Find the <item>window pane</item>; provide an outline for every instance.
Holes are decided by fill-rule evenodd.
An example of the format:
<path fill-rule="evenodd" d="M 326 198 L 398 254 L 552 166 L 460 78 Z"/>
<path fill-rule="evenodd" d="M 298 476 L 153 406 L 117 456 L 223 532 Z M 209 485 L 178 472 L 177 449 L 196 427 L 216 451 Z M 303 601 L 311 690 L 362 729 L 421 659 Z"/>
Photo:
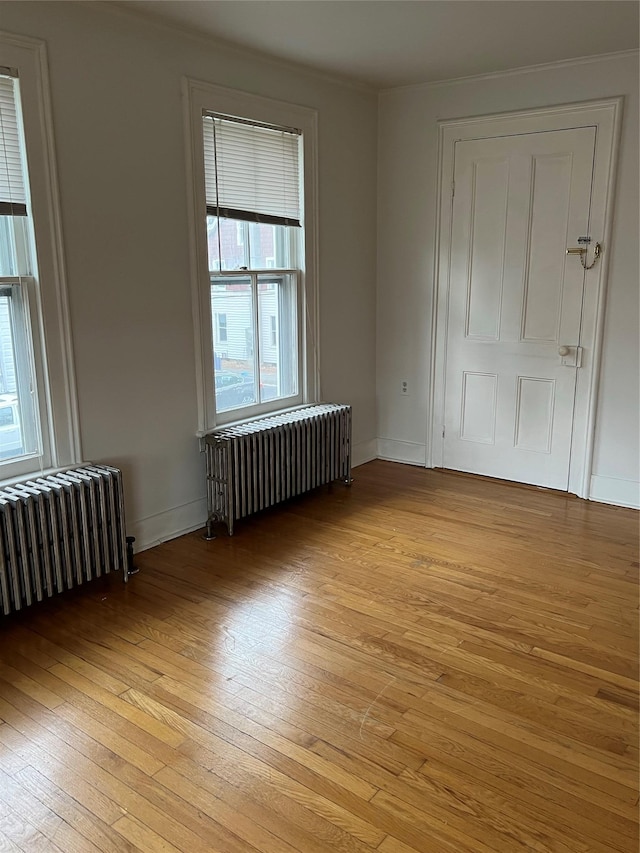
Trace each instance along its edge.
<path fill-rule="evenodd" d="M 0 460 L 7 460 L 39 452 L 39 440 L 32 389 L 34 385 L 30 355 L 30 343 L 27 330 L 25 310 L 20 285 L 2 286 L 0 293 Z"/>
<path fill-rule="evenodd" d="M 30 274 L 30 266 L 28 260 L 27 235 L 27 218 L 20 216 L 0 216 L 0 277 L 6 277 Z"/>
<path fill-rule="evenodd" d="M 13 230 L 12 226 L 14 217 L 4 216 L 0 216 L 0 276 L 13 276 L 18 274 L 15 261 Z"/>
<path fill-rule="evenodd" d="M 286 268 L 290 267 L 289 248 L 291 226 L 273 225 L 261 223 L 249 223 L 250 268 L 257 269 Z"/>
<path fill-rule="evenodd" d="M 287 275 L 275 277 L 258 276 L 258 298 L 260 341 L 260 389 L 262 402 L 296 395 L 298 391 L 297 383 L 298 371 L 296 285 L 294 276 Z"/>
<path fill-rule="evenodd" d="M 255 347 L 253 327 L 253 297 L 250 277 L 233 277 L 223 279 L 217 278 L 211 282 L 211 305 L 214 342 L 214 368 L 216 403 L 216 411 L 222 412 L 256 403 L 255 360 Z M 219 319 L 223 317 L 225 323 L 221 326 Z"/>
<path fill-rule="evenodd" d="M 248 224 L 244 222 L 207 215 L 208 267 L 210 271 L 236 270 L 248 267 L 249 263 L 248 254 L 246 250 L 247 239 L 246 235 Z"/>

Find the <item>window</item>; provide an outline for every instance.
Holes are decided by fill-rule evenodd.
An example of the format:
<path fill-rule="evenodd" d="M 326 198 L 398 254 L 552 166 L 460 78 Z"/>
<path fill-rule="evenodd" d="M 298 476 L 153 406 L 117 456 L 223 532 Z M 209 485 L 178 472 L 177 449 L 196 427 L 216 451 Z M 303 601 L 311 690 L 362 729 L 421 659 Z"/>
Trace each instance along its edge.
<path fill-rule="evenodd" d="M 0 431 L 0 471 L 4 462 L 42 455 L 42 443 L 39 426 L 37 391 L 30 326 L 29 293 L 33 281 L 27 218 L 27 186 L 24 152 L 20 137 L 20 118 L 18 110 L 18 83 L 16 71 L 7 68 L 0 75 L 0 232 L 3 236 L 0 240 L 0 401 L 5 404 Z M 7 413 L 12 413 L 10 422 Z"/>
<path fill-rule="evenodd" d="M 208 246 L 208 266 L 211 290 L 211 310 L 214 321 L 214 370 L 215 404 L 218 415 L 263 405 L 276 399 L 282 405 L 299 403 L 300 371 L 301 367 L 298 340 L 299 271 L 297 261 L 301 233 L 300 152 L 300 131 L 208 112 L 203 115 L 203 134 Z M 281 348 L 265 332 L 276 314 L 283 330 Z M 238 376 L 241 381 L 232 385 L 218 381 L 225 376 Z M 264 275 L 266 269 L 281 269 L 281 274 Z"/>
<path fill-rule="evenodd" d="M 0 480 L 76 462 L 80 459 L 72 389 L 72 370 L 62 266 L 59 218 L 55 195 L 55 175 L 43 44 L 33 40 L 1 34 L 0 39 Z"/>
<path fill-rule="evenodd" d="M 315 271 L 315 112 L 197 82 L 187 81 L 193 177 L 193 226 L 196 233 L 196 256 L 194 260 L 194 294 L 197 304 L 198 372 L 200 396 L 200 430 L 205 431 L 218 424 L 288 408 L 317 399 L 316 366 L 317 353 Z"/>

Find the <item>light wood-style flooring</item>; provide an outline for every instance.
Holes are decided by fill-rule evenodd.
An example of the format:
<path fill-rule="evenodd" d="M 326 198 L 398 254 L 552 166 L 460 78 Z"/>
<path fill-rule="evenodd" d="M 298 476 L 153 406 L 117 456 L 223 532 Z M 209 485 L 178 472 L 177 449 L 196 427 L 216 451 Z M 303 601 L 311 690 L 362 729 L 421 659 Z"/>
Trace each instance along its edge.
<path fill-rule="evenodd" d="M 336 485 L 238 524 L 236 535 L 206 543 L 197 532 L 137 555 L 140 572 L 126 587 L 116 575 L 0 622 L 0 851 L 195 853 L 505 853 L 532 851 L 563 853 L 635 853 L 638 849 L 638 514 L 554 493 L 376 461 L 356 469 L 353 488 Z"/>

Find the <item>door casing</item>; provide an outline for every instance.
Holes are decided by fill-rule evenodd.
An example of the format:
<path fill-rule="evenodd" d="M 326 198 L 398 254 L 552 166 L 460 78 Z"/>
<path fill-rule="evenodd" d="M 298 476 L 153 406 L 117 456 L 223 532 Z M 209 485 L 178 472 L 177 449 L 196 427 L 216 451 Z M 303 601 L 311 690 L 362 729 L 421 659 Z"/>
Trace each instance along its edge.
<path fill-rule="evenodd" d="M 442 467 L 446 355 L 455 141 L 481 139 L 584 127 L 596 127 L 596 145 L 592 188 L 590 233 L 593 243 L 600 242 L 603 248 L 602 256 L 594 268 L 586 273 L 580 344 L 583 348 L 583 366 L 578 370 L 571 447 L 568 491 L 584 498 L 588 498 L 593 454 L 599 370 L 602 346 L 607 273 L 611 233 L 616 164 L 622 115 L 622 96 L 608 99 L 493 115 L 443 121 L 439 123 L 439 154 L 436 237 L 434 264 L 434 293 L 432 307 L 432 337 L 429 412 L 427 428 L 427 467 Z"/>

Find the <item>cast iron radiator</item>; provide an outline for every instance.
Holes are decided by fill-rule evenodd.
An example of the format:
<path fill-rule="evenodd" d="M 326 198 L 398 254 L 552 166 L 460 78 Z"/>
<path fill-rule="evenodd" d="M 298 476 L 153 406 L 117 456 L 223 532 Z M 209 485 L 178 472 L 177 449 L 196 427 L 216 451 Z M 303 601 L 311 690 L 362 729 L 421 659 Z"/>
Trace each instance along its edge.
<path fill-rule="evenodd" d="M 0 489 L 0 608 L 4 615 L 115 570 L 122 570 L 125 582 L 129 573 L 125 527 L 122 479 L 120 470 L 109 466 L 88 464 L 72 470 L 31 479 Z"/>
<path fill-rule="evenodd" d="M 205 436 L 208 516 L 206 538 L 213 538 L 213 523 L 224 522 L 231 536 L 235 521 L 316 487 L 339 479 L 351 484 L 351 407 L 347 405 L 318 404 L 279 415 L 265 417 L 245 424 L 219 428 Z"/>

